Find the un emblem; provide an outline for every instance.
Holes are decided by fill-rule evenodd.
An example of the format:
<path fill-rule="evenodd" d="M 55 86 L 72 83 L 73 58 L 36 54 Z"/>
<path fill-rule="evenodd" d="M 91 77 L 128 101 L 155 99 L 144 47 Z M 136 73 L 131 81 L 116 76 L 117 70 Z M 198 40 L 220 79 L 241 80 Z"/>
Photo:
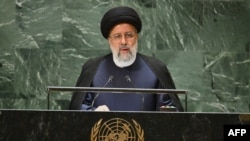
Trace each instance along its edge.
<path fill-rule="evenodd" d="M 91 137 L 90 135 L 91 141 L 144 141 L 144 131 L 141 127 L 136 121 L 132 119 L 132 124 L 129 122 L 123 119 L 119 118 L 113 118 L 104 122 L 103 123 L 103 119 L 101 119 L 97 122 L 95 124 L 92 128 L 91 133 Z"/>

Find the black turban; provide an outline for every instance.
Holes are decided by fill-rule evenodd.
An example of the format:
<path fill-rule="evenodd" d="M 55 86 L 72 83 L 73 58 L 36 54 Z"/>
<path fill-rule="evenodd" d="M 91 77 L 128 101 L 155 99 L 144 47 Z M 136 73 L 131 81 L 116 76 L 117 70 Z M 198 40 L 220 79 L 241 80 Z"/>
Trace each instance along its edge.
<path fill-rule="evenodd" d="M 123 6 L 121 7 L 119 7 L 113 8 L 106 12 L 103 17 L 101 21 L 101 32 L 103 36 L 103 37 L 107 39 L 109 35 L 111 29 L 116 25 L 122 23 L 128 23 L 132 25 L 137 29 L 137 33 L 139 33 L 141 29 L 141 21 L 139 16 L 135 10 L 131 8 Z"/>

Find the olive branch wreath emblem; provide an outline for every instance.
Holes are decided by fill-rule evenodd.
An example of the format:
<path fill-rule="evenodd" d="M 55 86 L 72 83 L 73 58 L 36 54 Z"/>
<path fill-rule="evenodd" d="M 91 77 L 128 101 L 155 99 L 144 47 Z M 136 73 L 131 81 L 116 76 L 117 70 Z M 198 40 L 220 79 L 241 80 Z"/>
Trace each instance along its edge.
<path fill-rule="evenodd" d="M 91 131 L 91 135 L 90 137 L 91 141 L 97 141 L 99 129 L 101 125 L 102 121 L 102 119 L 99 120 L 99 121 L 95 123 L 96 124 L 92 127 Z M 144 131 L 141 127 L 140 124 L 133 119 L 132 119 L 134 126 L 134 127 L 136 131 L 138 141 L 144 141 Z"/>

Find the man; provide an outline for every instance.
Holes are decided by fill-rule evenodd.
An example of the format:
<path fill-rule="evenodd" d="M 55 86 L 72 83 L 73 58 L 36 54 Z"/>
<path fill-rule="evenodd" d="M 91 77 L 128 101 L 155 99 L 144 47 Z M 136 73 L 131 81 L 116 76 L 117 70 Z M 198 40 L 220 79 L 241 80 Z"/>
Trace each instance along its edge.
<path fill-rule="evenodd" d="M 140 18 L 135 10 L 129 7 L 117 7 L 111 9 L 105 13 L 101 21 L 101 32 L 103 37 L 107 39 L 112 52 L 110 54 L 92 59 L 86 62 L 78 79 L 76 87 L 105 87 L 128 88 L 146 88 L 155 89 L 160 88 L 171 89 L 175 89 L 175 86 L 170 74 L 165 64 L 154 58 L 137 53 L 138 39 L 138 34 L 141 30 L 141 22 Z M 113 93 L 98 93 L 98 94 L 89 92 L 85 93 L 81 92 L 74 92 L 72 98 L 70 105 L 70 109 L 75 110 L 84 110 L 107 111 L 156 111 L 163 106 L 172 106 L 176 107 L 178 111 L 183 111 L 183 108 L 177 95 L 171 94 L 142 94 L 120 93 L 119 94 Z"/>

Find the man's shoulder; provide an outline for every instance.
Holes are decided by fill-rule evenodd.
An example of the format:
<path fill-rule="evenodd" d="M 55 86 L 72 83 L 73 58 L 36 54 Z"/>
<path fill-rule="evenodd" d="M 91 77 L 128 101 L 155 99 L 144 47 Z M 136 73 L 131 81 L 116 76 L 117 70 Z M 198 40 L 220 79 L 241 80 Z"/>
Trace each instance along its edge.
<path fill-rule="evenodd" d="M 87 60 L 85 64 L 91 64 L 94 65 L 91 63 L 97 63 L 101 61 L 105 58 L 111 54 L 105 54 L 107 55 L 103 55 L 91 58 Z"/>
<path fill-rule="evenodd" d="M 147 55 L 138 53 L 138 57 L 139 56 L 147 63 L 149 63 L 155 65 L 165 66 L 165 64 L 160 60 L 154 57 Z"/>

